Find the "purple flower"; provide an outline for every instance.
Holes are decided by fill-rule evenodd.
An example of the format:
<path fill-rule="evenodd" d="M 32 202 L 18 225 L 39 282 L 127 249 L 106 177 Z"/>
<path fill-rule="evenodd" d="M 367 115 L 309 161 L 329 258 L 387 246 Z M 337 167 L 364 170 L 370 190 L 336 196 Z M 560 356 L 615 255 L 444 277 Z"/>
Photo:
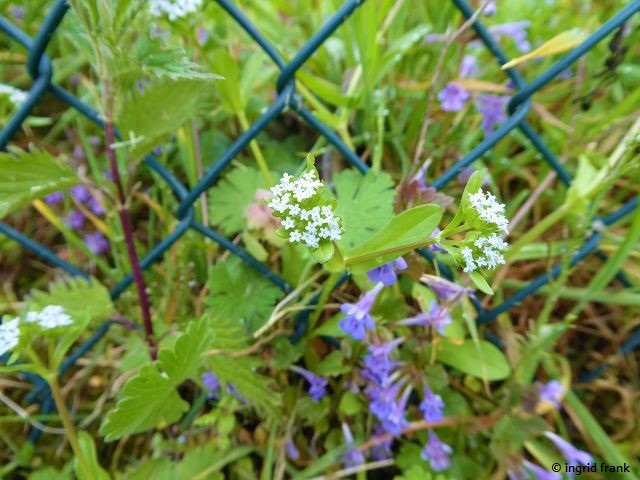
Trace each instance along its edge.
<path fill-rule="evenodd" d="M 486 16 L 492 16 L 496 14 L 497 9 L 495 0 L 490 0 L 486 5 L 482 13 Z"/>
<path fill-rule="evenodd" d="M 424 391 L 424 400 L 420 403 L 419 408 L 423 414 L 425 421 L 433 423 L 438 422 L 444 418 L 443 409 L 445 405 L 442 399 L 439 395 L 433 393 L 429 386 L 425 386 Z"/>
<path fill-rule="evenodd" d="M 109 242 L 104 236 L 101 232 L 98 231 L 91 234 L 84 235 L 84 241 L 91 252 L 92 251 L 94 254 L 99 255 L 106 252 L 109 248 Z"/>
<path fill-rule="evenodd" d="M 447 469 L 450 465 L 450 460 L 449 456 L 453 452 L 450 446 L 442 442 L 432 430 L 429 430 L 429 439 L 422 452 L 421 457 L 425 460 L 427 460 L 434 471 L 439 472 Z"/>
<path fill-rule="evenodd" d="M 51 206 L 60 203 L 64 200 L 63 193 L 59 191 L 50 194 L 44 197 L 44 202 Z"/>
<path fill-rule="evenodd" d="M 199 27 L 196 32 L 196 36 L 198 44 L 202 46 L 206 43 L 209 37 L 209 35 L 206 29 L 202 27 Z"/>
<path fill-rule="evenodd" d="M 427 247 L 429 251 L 434 252 L 446 252 L 446 249 L 435 243 L 433 244 L 432 244 Z M 431 238 L 436 238 L 440 235 L 441 231 L 440 227 L 436 227 L 432 233 L 430 235 Z"/>
<path fill-rule="evenodd" d="M 352 434 L 348 426 L 344 423 L 342 423 L 342 429 L 346 444 L 348 449 L 343 458 L 343 463 L 345 467 L 355 467 L 361 465 L 365 462 L 364 454 L 356 448 L 355 448 Z"/>
<path fill-rule="evenodd" d="M 153 150 L 153 154 L 157 156 L 158 156 L 162 155 L 163 151 L 163 147 L 161 146 L 156 146 Z"/>
<path fill-rule="evenodd" d="M 472 289 L 463 287 L 457 284 L 436 276 L 425 274 L 421 277 L 421 281 L 431 288 L 442 302 L 451 302 L 449 301 L 459 302 L 464 295 L 473 296 L 474 293 Z"/>
<path fill-rule="evenodd" d="M 64 223 L 70 228 L 77 230 L 81 229 L 84 225 L 86 218 L 83 212 L 78 210 L 71 210 L 67 215 Z"/>
<path fill-rule="evenodd" d="M 493 131 L 496 124 L 504 122 L 507 118 L 505 108 L 511 97 L 503 96 L 499 96 L 487 94 L 477 95 L 475 104 L 477 109 L 483 115 L 482 126 L 486 136 L 490 135 Z"/>
<path fill-rule="evenodd" d="M 395 401 L 404 382 L 400 381 L 391 384 L 389 380 L 383 384 L 373 384 L 368 386 L 365 391 L 370 401 L 369 408 L 370 412 L 379 419 L 383 419 L 389 416 L 393 410 Z"/>
<path fill-rule="evenodd" d="M 86 186 L 82 185 L 76 185 L 70 189 L 71 195 L 76 201 L 83 203 L 87 202 L 91 198 L 91 194 L 89 190 Z"/>
<path fill-rule="evenodd" d="M 368 278 L 373 282 L 380 282 L 385 286 L 391 286 L 397 282 L 397 276 L 396 271 L 406 270 L 407 266 L 406 261 L 401 257 L 378 267 L 369 270 L 367 274 Z"/>
<path fill-rule="evenodd" d="M 578 449 L 559 436 L 551 432 L 545 432 L 545 436 L 551 440 L 567 461 L 569 465 L 588 465 L 593 460 L 590 454 L 584 451 Z"/>
<path fill-rule="evenodd" d="M 363 361 L 365 368 L 362 373 L 365 379 L 381 384 L 386 380 L 393 370 L 398 364 L 398 362 L 390 359 L 389 354 L 399 345 L 405 340 L 402 338 L 399 338 L 385 343 L 374 345 L 369 345 L 368 352 Z"/>
<path fill-rule="evenodd" d="M 378 417 L 381 423 L 382 428 L 387 432 L 395 436 L 401 435 L 402 431 L 408 426 L 408 422 L 405 417 L 405 412 L 408 399 L 412 389 L 411 385 L 408 385 L 399 399 L 397 399 L 389 404 L 389 410 L 387 415 L 382 418 Z"/>
<path fill-rule="evenodd" d="M 9 11 L 10 15 L 18 22 L 22 21 L 24 19 L 25 9 L 23 6 L 14 6 L 9 9 Z"/>
<path fill-rule="evenodd" d="M 96 215 L 100 216 L 105 214 L 105 210 L 101 204 L 96 198 L 92 197 L 87 201 L 87 203 L 86 204 L 90 211 Z"/>
<path fill-rule="evenodd" d="M 76 145 L 74 148 L 72 156 L 76 159 L 81 160 L 85 158 L 87 158 L 83 149 L 80 145 Z"/>
<path fill-rule="evenodd" d="M 513 39 L 518 50 L 523 53 L 528 52 L 531 48 L 531 46 L 527 39 L 527 33 L 526 29 L 530 26 L 530 21 L 519 21 L 517 22 L 513 22 L 496 25 L 489 27 L 489 32 L 499 39 L 502 37 L 509 37 Z"/>
<path fill-rule="evenodd" d="M 293 460 L 298 460 L 300 454 L 293 440 L 291 439 L 290 438 L 286 444 L 286 449 L 288 457 Z"/>
<path fill-rule="evenodd" d="M 426 313 L 422 313 L 398 322 L 399 325 L 414 326 L 430 326 L 436 329 L 440 335 L 444 335 L 445 329 L 452 321 L 448 308 L 441 306 L 435 301 L 432 300 L 430 304 L 430 310 Z"/>
<path fill-rule="evenodd" d="M 448 34 L 444 33 L 446 34 L 430 34 L 426 35 L 423 41 L 424 44 L 430 44 L 442 42 L 446 40 L 448 36 Z"/>
<path fill-rule="evenodd" d="M 464 78 L 467 77 L 472 77 L 478 74 L 477 60 L 475 56 L 469 55 L 464 55 L 462 59 L 461 64 L 459 70 L 459 76 Z"/>
<path fill-rule="evenodd" d="M 441 107 L 443 111 L 452 112 L 459 111 L 463 109 L 467 101 L 471 98 L 471 94 L 465 89 L 450 81 L 438 95 L 438 99 L 441 103 Z"/>
<path fill-rule="evenodd" d="M 247 400 L 240 394 L 232 383 L 228 383 L 226 387 L 228 393 L 229 393 L 239 401 L 242 405 L 246 405 L 247 404 Z"/>
<path fill-rule="evenodd" d="M 317 375 L 307 370 L 297 366 L 291 366 L 290 369 L 295 372 L 301 375 L 309 382 L 310 386 L 308 393 L 313 400 L 317 402 L 326 395 L 326 388 L 329 381 L 325 378 Z"/>
<path fill-rule="evenodd" d="M 388 438 L 376 444 L 371 450 L 371 455 L 374 460 L 378 461 L 388 459 L 392 457 L 392 452 L 391 450 L 393 442 L 393 438 Z M 387 433 L 381 425 L 377 425 L 374 430 L 373 435 L 378 437 Z"/>
<path fill-rule="evenodd" d="M 101 138 L 97 136 L 89 136 L 88 139 L 89 144 L 93 146 L 100 146 L 102 142 Z"/>
<path fill-rule="evenodd" d="M 560 406 L 561 400 L 564 394 L 564 388 L 560 382 L 556 380 L 552 380 L 546 384 L 539 385 L 539 398 L 541 402 L 549 402 L 553 404 L 557 410 Z"/>
<path fill-rule="evenodd" d="M 366 330 L 370 330 L 376 327 L 372 317 L 369 313 L 378 294 L 384 285 L 378 282 L 373 289 L 365 293 L 359 301 L 354 304 L 346 303 L 340 306 L 340 310 L 347 315 L 339 321 L 339 325 L 342 330 L 357 340 L 363 340 L 366 334 Z"/>
<path fill-rule="evenodd" d="M 210 399 L 218 397 L 220 394 L 220 390 L 221 386 L 218 378 L 213 372 L 207 372 L 201 375 L 201 380 L 204 386 L 209 392 L 208 398 Z"/>
<path fill-rule="evenodd" d="M 546 470 L 543 468 L 530 462 L 525 460 L 523 464 L 527 470 L 528 470 L 535 476 L 535 480 L 561 480 L 562 476 L 558 473 Z"/>

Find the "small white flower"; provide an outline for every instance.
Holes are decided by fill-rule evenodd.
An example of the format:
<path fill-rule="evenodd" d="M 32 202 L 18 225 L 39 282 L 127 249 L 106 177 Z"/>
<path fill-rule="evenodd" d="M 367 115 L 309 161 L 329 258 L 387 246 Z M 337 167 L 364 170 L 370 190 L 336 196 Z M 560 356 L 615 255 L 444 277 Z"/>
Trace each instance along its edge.
<path fill-rule="evenodd" d="M 460 252 L 465 262 L 465 266 L 463 270 L 465 272 L 471 272 L 475 270 L 477 266 L 473 258 L 473 251 L 469 247 L 465 247 L 460 250 Z"/>
<path fill-rule="evenodd" d="M 301 231 L 295 230 L 291 232 L 289 236 L 289 242 L 291 243 L 300 242 L 302 239 L 302 233 L 300 232 Z"/>
<path fill-rule="evenodd" d="M 10 85 L 0 84 L 0 95 L 4 95 L 8 96 L 10 102 L 15 106 L 19 106 L 25 101 L 27 97 L 27 93 Z"/>
<path fill-rule="evenodd" d="M 185 16 L 198 10 L 203 0 L 150 0 L 149 7 L 151 15 L 158 17 L 166 14 L 171 22 L 172 21 Z"/>
<path fill-rule="evenodd" d="M 12 350 L 18 345 L 20 336 L 19 323 L 19 318 L 15 318 L 0 324 L 0 356 Z"/>
<path fill-rule="evenodd" d="M 283 227 L 288 230 L 295 228 L 296 225 L 294 221 L 291 217 L 286 217 L 286 219 L 281 222 Z"/>
<path fill-rule="evenodd" d="M 471 272 L 479 268 L 493 269 L 500 265 L 505 263 L 505 258 L 501 252 L 505 251 L 509 246 L 501 237 L 494 233 L 486 237 L 479 237 L 473 244 L 476 249 L 476 253 L 469 247 L 464 247 L 459 251 L 465 263 L 464 272 Z"/>
<path fill-rule="evenodd" d="M 488 223 L 494 224 L 501 230 L 506 233 L 508 233 L 508 227 L 509 223 L 504 214 L 505 212 L 505 205 L 498 203 L 497 198 L 489 192 L 483 192 L 481 187 L 476 193 L 469 195 L 469 201 L 471 205 L 478 213 L 481 218 Z"/>
<path fill-rule="evenodd" d="M 28 312 L 25 318 L 25 322 L 30 323 L 37 323 L 42 327 L 46 329 L 51 329 L 71 325 L 73 322 L 72 318 L 65 312 L 63 306 L 53 305 L 45 307 L 41 312 Z"/>

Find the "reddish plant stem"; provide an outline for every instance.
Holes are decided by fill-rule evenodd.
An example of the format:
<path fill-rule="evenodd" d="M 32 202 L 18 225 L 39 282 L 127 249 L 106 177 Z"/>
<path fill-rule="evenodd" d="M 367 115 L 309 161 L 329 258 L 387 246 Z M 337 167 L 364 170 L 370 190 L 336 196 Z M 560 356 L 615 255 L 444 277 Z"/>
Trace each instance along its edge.
<path fill-rule="evenodd" d="M 142 270 L 135 247 L 131 220 L 127 208 L 127 203 L 125 194 L 118 168 L 117 162 L 116 153 L 112 146 L 116 142 L 115 133 L 113 124 L 110 119 L 110 114 L 105 117 L 104 125 L 106 149 L 106 154 L 109 162 L 112 179 L 116 186 L 117 192 L 118 204 L 117 209 L 124 235 L 125 242 L 131 266 L 133 279 L 138 293 L 146 339 L 149 346 L 150 354 L 154 361 L 157 357 L 157 350 L 151 318 L 151 310 L 145 282 Z M 107 97 L 110 95 L 110 88 L 105 88 L 105 93 Z"/>

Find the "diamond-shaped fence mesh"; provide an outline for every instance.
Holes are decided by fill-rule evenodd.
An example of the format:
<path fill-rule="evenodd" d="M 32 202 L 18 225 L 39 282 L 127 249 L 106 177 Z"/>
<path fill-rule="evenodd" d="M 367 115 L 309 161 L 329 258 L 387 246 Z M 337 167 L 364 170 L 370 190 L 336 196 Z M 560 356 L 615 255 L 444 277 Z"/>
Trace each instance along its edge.
<path fill-rule="evenodd" d="M 179 203 L 175 214 L 179 222 L 177 228 L 151 249 L 140 262 L 144 271 L 161 258 L 163 254 L 189 230 L 193 230 L 210 239 L 239 258 L 286 292 L 291 288 L 279 275 L 221 234 L 195 220 L 194 204 L 206 190 L 212 186 L 235 157 L 273 121 L 286 110 L 293 111 L 328 141 L 354 167 L 363 174 L 369 168 L 337 135 L 306 108 L 296 91 L 295 74 L 323 43 L 363 4 L 365 0 L 347 0 L 307 42 L 287 64 L 277 50 L 231 0 L 215 0 L 259 46 L 281 71 L 276 83 L 277 97 L 257 121 L 224 152 L 192 188 L 185 186 L 151 154 L 143 162 L 170 187 Z M 640 10 L 640 0 L 635 0 L 626 5 L 585 40 L 532 81 L 528 82 L 513 68 L 506 71 L 516 90 L 508 106 L 509 115 L 506 121 L 432 183 L 433 187 L 440 189 L 457 176 L 460 171 L 480 158 L 512 131 L 518 128 L 566 186 L 572 182 L 571 176 L 558 159 L 527 121 L 532 108 L 532 96 Z M 32 79 L 32 85 L 26 98 L 0 133 L 0 149 L 4 149 L 47 91 L 97 124 L 102 126 L 102 120 L 96 111 L 69 92 L 53 82 L 53 65 L 46 53 L 47 46 L 69 8 L 66 0 L 58 0 L 51 9 L 35 38 L 31 38 L 4 17 L 0 17 L 0 31 L 22 46 L 28 53 L 26 67 Z M 514 306 L 560 274 L 563 266 L 555 265 L 546 273 L 532 280 L 523 288 L 490 310 L 483 309 L 479 301 L 475 302 L 478 324 L 486 324 Z M 36 254 L 49 263 L 73 276 L 88 277 L 85 273 L 61 258 L 49 249 L 1 221 L 0 232 Z M 113 322 L 105 322 L 61 364 L 60 375 L 66 371 L 102 338 Z M 54 408 L 46 383 L 35 375 L 24 374 L 35 386 L 26 400 L 40 403 L 42 413 L 49 413 Z M 475 19 L 472 28 L 501 66 L 509 60 L 480 20 Z M 592 254 L 603 257 L 598 247 L 603 235 L 602 230 L 593 232 L 575 253 L 570 263 L 574 265 Z M 604 229 L 637 209 L 637 197 L 612 213 L 599 219 Z M 640 330 L 635 330 L 623 344 L 620 354 L 628 354 L 640 344 Z M 134 281 L 129 273 L 111 291 L 112 298 L 118 298 Z M 451 0 L 468 20 L 474 13 L 469 4 L 463 0 Z M 304 332 L 305 318 L 303 314 L 298 318 L 296 336 Z M 625 286 L 631 286 L 621 271 L 615 278 Z M 582 380 L 594 378 L 607 366 L 585 375 Z M 41 431 L 33 430 L 31 440 L 36 440 Z M 447 275 L 448 269 L 442 264 L 440 272 Z M 336 287 L 347 278 L 346 274 L 337 282 Z M 421 255 L 433 260 L 426 250 Z"/>

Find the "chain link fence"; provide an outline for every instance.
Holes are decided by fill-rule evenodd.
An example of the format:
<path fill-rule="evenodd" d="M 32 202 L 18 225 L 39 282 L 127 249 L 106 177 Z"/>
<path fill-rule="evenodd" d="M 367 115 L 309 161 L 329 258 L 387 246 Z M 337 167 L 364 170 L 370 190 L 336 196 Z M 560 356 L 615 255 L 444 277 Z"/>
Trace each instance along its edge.
<path fill-rule="evenodd" d="M 170 234 L 151 249 L 140 262 L 144 270 L 162 258 L 163 254 L 187 232 L 193 230 L 215 242 L 239 258 L 287 293 L 291 287 L 277 274 L 219 233 L 195 220 L 194 205 L 203 193 L 214 184 L 231 161 L 274 120 L 286 110 L 293 111 L 328 141 L 351 165 L 364 174 L 369 167 L 304 105 L 296 91 L 295 74 L 314 53 L 358 8 L 365 0 L 347 0 L 308 41 L 288 64 L 275 48 L 231 0 L 215 0 L 259 46 L 281 71 L 276 83 L 277 97 L 263 115 L 226 150 L 191 189 L 185 186 L 152 155 L 145 156 L 144 165 L 158 175 L 172 190 L 179 203 L 175 214 L 179 224 Z M 505 70 L 516 91 L 508 106 L 508 119 L 430 185 L 440 190 L 465 168 L 475 162 L 512 131 L 518 129 L 555 172 L 563 184 L 570 185 L 573 178 L 527 121 L 535 94 L 640 10 L 640 0 L 630 2 L 580 44 L 529 83 L 514 68 Z M 49 12 L 36 37 L 31 38 L 4 17 L 0 17 L 0 31 L 27 51 L 26 68 L 33 81 L 26 98 L 0 133 L 0 149 L 4 150 L 11 139 L 47 92 L 53 95 L 102 127 L 102 121 L 97 112 L 68 91 L 53 83 L 53 65 L 45 50 L 70 7 L 65 0 L 57 0 Z M 486 324 L 534 293 L 561 273 L 562 265 L 557 264 L 498 305 L 488 310 L 475 300 L 478 325 Z M 86 274 L 45 247 L 5 223 L 0 222 L 0 232 L 36 254 L 50 264 L 73 276 L 88 278 Z M 105 322 L 67 358 L 60 368 L 60 374 L 64 373 L 102 338 L 113 322 Z M 54 407 L 46 383 L 34 374 L 23 374 L 36 385 L 25 400 L 40 403 L 42 414 L 50 413 Z M 479 19 L 471 27 L 501 66 L 509 60 L 503 51 Z M 597 249 L 604 233 L 600 230 L 591 234 L 570 260 L 571 267 L 592 254 L 605 258 Z M 637 209 L 637 197 L 612 213 L 599 219 L 605 229 Z M 620 349 L 620 354 L 629 354 L 640 344 L 640 328 L 629 336 Z M 128 274 L 110 290 L 112 298 L 117 299 L 133 282 L 132 274 Z M 465 18 L 470 19 L 475 13 L 465 0 L 452 0 Z M 295 338 L 303 334 L 306 323 L 305 313 L 297 318 Z M 607 365 L 583 376 L 583 381 L 588 381 L 600 374 Z M 631 285 L 621 271 L 616 277 L 626 288 Z M 36 441 L 41 432 L 33 429 L 30 440 Z M 440 271 L 447 277 L 450 273 L 445 265 L 440 265 Z M 346 273 L 336 282 L 336 288 L 347 279 Z M 420 251 L 424 257 L 434 260 L 428 251 Z"/>

